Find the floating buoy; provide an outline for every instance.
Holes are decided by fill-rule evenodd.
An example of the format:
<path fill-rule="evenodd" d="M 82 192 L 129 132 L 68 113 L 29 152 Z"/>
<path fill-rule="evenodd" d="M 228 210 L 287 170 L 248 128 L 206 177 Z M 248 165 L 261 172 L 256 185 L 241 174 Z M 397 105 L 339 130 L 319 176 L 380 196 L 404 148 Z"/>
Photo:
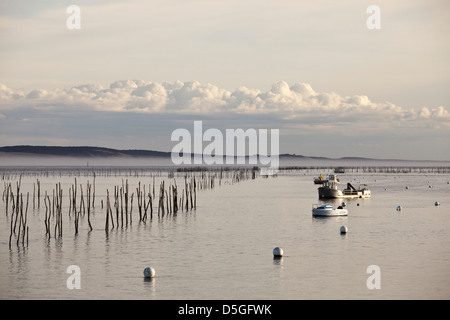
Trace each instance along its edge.
<path fill-rule="evenodd" d="M 346 203 L 344 202 L 342 202 L 341 206 L 344 207 L 346 206 Z"/>
<path fill-rule="evenodd" d="M 346 226 L 341 226 L 340 228 L 340 232 L 341 234 L 345 234 L 349 231 L 348 230 Z"/>
<path fill-rule="evenodd" d="M 143 272 L 145 278 L 153 278 L 155 274 L 155 269 L 154 269 L 150 267 L 146 267 Z"/>
<path fill-rule="evenodd" d="M 405 189 L 409 189 L 409 186 L 406 186 Z"/>
<path fill-rule="evenodd" d="M 358 206 L 361 204 L 357 203 L 357 207 Z"/>
<path fill-rule="evenodd" d="M 429 188 L 432 188 L 432 185 L 429 185 Z"/>
<path fill-rule="evenodd" d="M 273 249 L 273 256 L 277 258 L 279 258 L 283 256 L 283 249 L 278 247 L 277 247 Z"/>
<path fill-rule="evenodd" d="M 403 210 L 401 209 L 403 208 L 399 205 L 396 210 L 399 211 Z"/>
<path fill-rule="evenodd" d="M 440 204 L 437 200 L 435 203 L 435 206 L 439 206 Z"/>

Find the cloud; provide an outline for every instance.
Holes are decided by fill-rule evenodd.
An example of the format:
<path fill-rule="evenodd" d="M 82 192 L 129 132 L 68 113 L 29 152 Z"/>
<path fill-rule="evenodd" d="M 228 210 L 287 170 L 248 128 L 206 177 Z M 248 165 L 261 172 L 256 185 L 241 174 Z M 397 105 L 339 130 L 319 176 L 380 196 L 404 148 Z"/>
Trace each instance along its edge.
<path fill-rule="evenodd" d="M 446 107 L 423 107 L 420 111 L 396 105 L 390 102 L 372 102 L 367 95 L 342 96 L 333 92 L 316 92 L 309 83 L 295 83 L 291 85 L 284 81 L 273 84 L 270 90 L 263 92 L 245 87 L 240 87 L 232 92 L 209 83 L 203 84 L 197 81 L 185 82 L 178 81 L 161 83 L 139 80 L 120 80 L 112 83 L 106 88 L 96 84 L 84 84 L 65 89 L 36 89 L 26 92 L 9 88 L 5 84 L 0 84 L 0 110 L 10 110 L 16 108 L 30 108 L 58 112 L 82 110 L 87 111 L 137 113 L 175 115 L 219 116 L 244 115 L 267 116 L 278 121 L 299 122 L 314 124 L 327 122 L 331 127 L 350 122 L 363 126 L 381 126 L 394 121 L 399 125 L 428 125 L 432 122 L 441 122 L 448 125 L 450 114 Z"/>
<path fill-rule="evenodd" d="M 19 99 L 23 97 L 24 95 L 24 93 L 20 91 L 14 91 L 6 86 L 6 85 L 0 83 L 0 101 L 6 101 L 10 100 Z"/>
<path fill-rule="evenodd" d="M 36 88 L 28 91 L 16 90 L 0 83 L 0 137 L 3 144 L 41 144 L 56 143 L 56 139 L 64 145 L 90 145 L 120 148 L 140 148 L 170 151 L 173 146 L 170 133 L 177 128 L 192 129 L 193 120 L 204 120 L 204 128 L 216 128 L 223 130 L 230 128 L 280 129 L 280 152 L 335 157 L 353 155 L 373 157 L 422 159 L 425 153 L 432 159 L 449 159 L 450 155 L 448 149 L 436 147 L 447 143 L 450 135 L 450 112 L 446 106 L 423 106 L 420 110 L 397 105 L 389 101 L 379 102 L 373 101 L 366 94 L 346 96 L 333 92 L 319 92 L 308 83 L 288 84 L 285 80 L 274 83 L 269 90 L 264 91 L 243 86 L 231 91 L 209 83 L 175 81 L 162 83 L 140 80 L 120 80 L 105 86 L 97 84 L 82 84 L 67 88 L 48 89 Z"/>
<path fill-rule="evenodd" d="M 432 114 L 433 113 L 435 117 L 445 119 L 449 119 L 449 113 L 446 109 L 446 108 L 442 106 L 438 106 L 438 107 L 432 110 Z"/>

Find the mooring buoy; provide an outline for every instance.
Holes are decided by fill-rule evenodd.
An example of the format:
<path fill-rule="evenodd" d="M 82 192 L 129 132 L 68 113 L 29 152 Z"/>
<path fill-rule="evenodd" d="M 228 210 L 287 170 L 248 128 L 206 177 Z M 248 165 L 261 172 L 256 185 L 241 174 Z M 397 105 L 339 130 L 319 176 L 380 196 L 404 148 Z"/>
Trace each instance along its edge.
<path fill-rule="evenodd" d="M 151 267 L 146 267 L 143 272 L 145 278 L 153 278 L 155 274 L 155 269 Z"/>
<path fill-rule="evenodd" d="M 278 247 L 277 247 L 273 249 L 273 256 L 277 258 L 282 257 L 283 255 L 283 249 Z"/>
<path fill-rule="evenodd" d="M 348 232 L 348 228 L 345 226 L 341 226 L 340 229 L 340 233 L 342 234 L 346 234 Z"/>

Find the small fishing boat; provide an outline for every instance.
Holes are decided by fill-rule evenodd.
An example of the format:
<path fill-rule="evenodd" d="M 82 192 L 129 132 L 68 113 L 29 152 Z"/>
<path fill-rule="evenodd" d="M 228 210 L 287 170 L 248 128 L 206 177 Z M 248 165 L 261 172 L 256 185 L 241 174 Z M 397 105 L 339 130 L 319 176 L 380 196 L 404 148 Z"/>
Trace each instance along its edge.
<path fill-rule="evenodd" d="M 340 184 L 340 182 L 336 175 L 330 175 L 328 179 L 323 181 L 322 186 L 318 188 L 319 198 L 341 198 L 343 195 L 342 191 L 338 189 L 338 184 Z"/>
<path fill-rule="evenodd" d="M 341 206 L 337 208 L 335 208 L 330 205 L 313 205 L 312 211 L 312 215 L 315 216 L 329 217 L 334 216 L 346 216 L 348 215 L 348 211 Z"/>

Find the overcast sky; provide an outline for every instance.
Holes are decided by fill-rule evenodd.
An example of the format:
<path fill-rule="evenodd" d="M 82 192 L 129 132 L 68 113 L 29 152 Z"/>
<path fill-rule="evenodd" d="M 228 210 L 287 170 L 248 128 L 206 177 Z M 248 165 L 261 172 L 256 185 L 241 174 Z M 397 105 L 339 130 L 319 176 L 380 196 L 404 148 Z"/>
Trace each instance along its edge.
<path fill-rule="evenodd" d="M 129 149 L 135 148 L 170 151 L 175 143 L 170 141 L 171 132 L 179 127 L 193 130 L 193 120 L 203 120 L 204 128 L 280 129 L 280 152 L 332 157 L 353 156 L 384 158 L 450 160 L 450 42 L 450 1 L 388 1 L 334 0 L 302 1 L 236 0 L 80 1 L 19 1 L 5 0 L 0 2 L 0 145 L 87 145 Z M 81 30 L 69 30 L 66 25 L 68 5 L 77 4 L 81 10 Z M 381 9 L 381 30 L 369 30 L 365 22 L 371 14 L 365 11 L 373 3 Z"/>

